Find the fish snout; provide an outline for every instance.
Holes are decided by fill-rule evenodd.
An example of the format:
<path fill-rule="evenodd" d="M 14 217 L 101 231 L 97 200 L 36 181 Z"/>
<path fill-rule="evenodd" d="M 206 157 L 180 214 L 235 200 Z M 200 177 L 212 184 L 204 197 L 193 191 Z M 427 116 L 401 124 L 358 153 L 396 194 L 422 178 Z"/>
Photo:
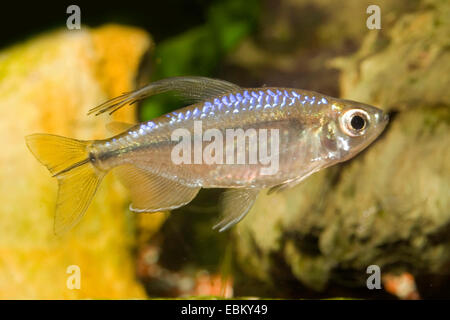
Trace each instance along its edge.
<path fill-rule="evenodd" d="M 389 117 L 388 113 L 384 112 L 383 110 L 380 110 L 374 114 L 374 118 L 375 126 L 377 127 L 384 128 L 387 124 L 389 121 Z"/>

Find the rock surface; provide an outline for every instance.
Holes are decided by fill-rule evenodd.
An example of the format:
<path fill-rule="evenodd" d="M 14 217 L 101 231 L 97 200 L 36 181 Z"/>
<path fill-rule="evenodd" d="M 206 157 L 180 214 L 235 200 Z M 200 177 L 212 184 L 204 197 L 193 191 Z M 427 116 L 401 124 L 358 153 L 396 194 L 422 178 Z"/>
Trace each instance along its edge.
<path fill-rule="evenodd" d="M 382 31 L 365 29 L 366 4 L 350 1 L 344 16 L 361 17 L 361 28 L 349 30 L 344 27 L 349 24 L 357 25 L 354 19 L 350 21 L 336 17 L 343 24 L 339 38 L 331 44 L 319 37 L 307 49 L 300 44 L 298 51 L 284 53 L 285 59 L 274 59 L 271 51 L 258 44 L 259 60 L 240 59 L 238 52 L 229 61 L 234 68 L 233 74 L 257 74 L 253 79 L 269 79 L 286 61 L 285 74 L 273 77 L 290 79 L 294 85 L 303 81 L 293 78 L 301 76 L 301 71 L 295 69 L 300 63 L 308 65 L 306 73 L 321 69 L 322 77 L 302 87 L 331 93 L 336 89 L 327 76 L 339 80 L 340 96 L 375 105 L 391 112 L 391 122 L 383 135 L 364 152 L 348 162 L 314 175 L 295 188 L 277 194 L 260 196 L 247 217 L 232 230 L 238 270 L 242 272 L 236 285 L 236 293 L 251 294 L 251 281 L 266 287 L 269 295 L 298 296 L 306 288 L 321 292 L 336 286 L 347 288 L 365 288 L 367 276 L 366 267 L 374 264 L 380 266 L 382 273 L 410 272 L 417 277 L 432 274 L 447 277 L 450 260 L 450 206 L 449 202 L 450 180 L 450 92 L 450 36 L 449 3 L 445 1 L 397 2 L 396 9 L 386 2 L 381 2 Z M 280 6 L 308 6 L 317 16 L 326 16 L 332 8 L 327 7 L 328 1 L 282 1 Z M 345 42 L 350 39 L 355 42 L 357 50 L 341 59 L 335 53 L 345 53 Z M 320 34 L 335 27 L 330 20 L 329 25 L 312 26 L 308 31 Z M 317 51 L 338 48 L 334 52 L 317 57 L 308 54 L 312 45 Z M 322 69 L 325 65 L 340 68 L 340 74 Z M 243 44 L 242 53 L 249 49 L 248 44 Z M 250 39 L 248 43 L 259 43 Z"/>
<path fill-rule="evenodd" d="M 57 183 L 27 149 L 24 138 L 28 134 L 40 132 L 57 134 L 82 139 L 92 139 L 108 137 L 105 125 L 110 120 L 85 115 L 88 109 L 123 92 L 134 88 L 140 62 L 152 45 L 149 35 L 139 29 L 110 25 L 94 29 L 83 27 L 80 31 L 55 31 L 29 40 L 0 52 L 0 140 L 2 147 L 0 161 L 0 298 L 19 299 L 104 298 L 145 298 L 145 292 L 135 279 L 133 257 L 130 250 L 134 240 L 133 219 L 126 213 L 127 201 L 123 188 L 111 174 L 106 177 L 81 223 L 61 239 L 53 235 L 53 220 Z M 70 265 L 79 265 L 81 273 L 81 290 L 69 290 L 66 285 L 69 275 L 65 272 Z M 135 111 L 131 108 L 124 108 L 113 117 L 118 121 L 135 121 Z"/>

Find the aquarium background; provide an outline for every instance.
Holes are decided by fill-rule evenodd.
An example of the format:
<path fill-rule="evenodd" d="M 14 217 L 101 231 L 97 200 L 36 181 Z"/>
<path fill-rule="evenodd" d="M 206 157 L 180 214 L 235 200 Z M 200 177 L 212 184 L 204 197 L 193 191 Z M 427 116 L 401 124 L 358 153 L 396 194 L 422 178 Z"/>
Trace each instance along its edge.
<path fill-rule="evenodd" d="M 185 1 L 160 1 L 30 3 L 8 5 L 0 25 L 0 184 L 0 299 L 161 298 L 188 297 L 217 298 L 321 298 L 408 299 L 450 298 L 450 209 L 449 198 L 450 164 L 449 115 L 450 93 L 450 2 L 442 0 L 392 1 L 273 0 Z M 112 135 L 104 127 L 111 119 L 130 122 L 147 120 L 184 106 L 185 102 L 169 94 L 153 97 L 142 102 L 138 108 L 125 107 L 113 116 L 87 117 L 86 111 L 108 99 L 157 79 L 183 75 L 199 75 L 224 79 L 246 87 L 277 86 L 301 88 L 371 104 L 389 112 L 391 120 L 386 130 L 375 143 L 352 160 L 317 173 L 296 187 L 273 195 L 261 195 L 247 217 L 229 231 L 219 233 L 211 228 L 219 218 L 218 200 L 222 190 L 203 190 L 190 205 L 169 213 L 135 214 L 128 211 L 128 194 L 112 173 L 105 179 L 94 201 L 80 224 L 64 237 L 58 239 L 52 232 L 56 183 L 25 147 L 24 137 L 37 131 L 85 139 L 99 139 Z M 68 30 L 66 7 L 76 3 L 81 9 L 81 30 Z M 366 26 L 368 5 L 378 5 L 381 10 L 381 29 L 370 29 Z M 380 285 L 369 289 L 368 283 L 376 284 L 374 266 L 380 271 Z M 81 287 L 75 286 L 77 274 Z"/>

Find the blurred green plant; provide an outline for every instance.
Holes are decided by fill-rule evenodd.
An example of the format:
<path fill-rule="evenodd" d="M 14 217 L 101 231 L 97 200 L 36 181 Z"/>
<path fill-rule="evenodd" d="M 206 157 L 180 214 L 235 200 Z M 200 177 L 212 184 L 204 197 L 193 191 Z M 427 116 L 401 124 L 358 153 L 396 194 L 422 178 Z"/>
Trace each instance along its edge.
<path fill-rule="evenodd" d="M 194 75 L 211 76 L 216 72 L 222 59 L 238 45 L 240 41 L 250 34 L 256 27 L 260 10 L 260 0 L 228 0 L 226 1 L 214 1 L 207 10 L 206 21 L 203 25 L 196 27 L 176 36 L 157 44 L 154 56 L 155 68 L 150 80 L 152 81 L 168 77 L 187 75 Z M 181 101 L 175 97 L 165 94 L 152 98 L 144 102 L 140 111 L 140 119 L 144 121 L 153 118 L 182 106 Z"/>

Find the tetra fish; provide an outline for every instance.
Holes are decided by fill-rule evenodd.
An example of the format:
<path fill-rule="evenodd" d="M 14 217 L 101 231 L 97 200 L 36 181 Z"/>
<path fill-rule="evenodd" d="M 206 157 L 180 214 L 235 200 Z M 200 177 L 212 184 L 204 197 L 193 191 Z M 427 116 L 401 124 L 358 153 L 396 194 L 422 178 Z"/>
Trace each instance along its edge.
<path fill-rule="evenodd" d="M 337 163 L 350 159 L 366 147 L 378 137 L 388 123 L 388 117 L 382 110 L 362 103 L 334 98 L 315 92 L 297 89 L 276 87 L 244 88 L 230 82 L 202 77 L 175 77 L 154 82 L 142 88 L 115 98 L 91 110 L 89 114 L 112 113 L 124 106 L 153 95 L 170 91 L 190 100 L 193 104 L 144 123 L 134 125 L 116 124 L 123 132 L 104 140 L 83 141 L 47 134 L 34 134 L 26 137 L 27 146 L 36 157 L 58 180 L 59 186 L 54 228 L 55 234 L 61 234 L 71 228 L 81 219 L 105 174 L 114 169 L 130 191 L 132 203 L 130 209 L 137 212 L 154 212 L 174 209 L 188 204 L 197 194 L 201 188 L 227 188 L 223 198 L 223 219 L 214 227 L 224 231 L 242 219 L 250 209 L 260 191 L 269 188 L 271 192 L 294 186 L 313 173 Z M 197 137 L 196 128 L 205 133 L 215 132 L 214 138 L 225 137 L 230 129 L 239 130 L 244 133 L 244 147 L 233 138 L 223 151 L 239 156 L 239 152 L 251 152 L 252 143 L 259 143 L 259 147 L 271 151 L 271 155 L 278 161 L 275 171 L 268 174 L 262 171 L 268 164 L 260 161 L 247 162 L 219 161 L 218 154 L 223 143 L 215 144 L 211 155 L 216 161 L 203 161 L 186 162 L 174 161 L 174 149 L 179 147 L 179 139 L 173 139 L 178 128 L 192 134 L 187 137 L 203 147 L 213 138 Z M 266 145 L 252 138 L 257 131 L 273 133 Z M 196 150 L 188 147 L 189 157 L 199 155 Z M 200 153 L 200 160 L 206 155 Z"/>

